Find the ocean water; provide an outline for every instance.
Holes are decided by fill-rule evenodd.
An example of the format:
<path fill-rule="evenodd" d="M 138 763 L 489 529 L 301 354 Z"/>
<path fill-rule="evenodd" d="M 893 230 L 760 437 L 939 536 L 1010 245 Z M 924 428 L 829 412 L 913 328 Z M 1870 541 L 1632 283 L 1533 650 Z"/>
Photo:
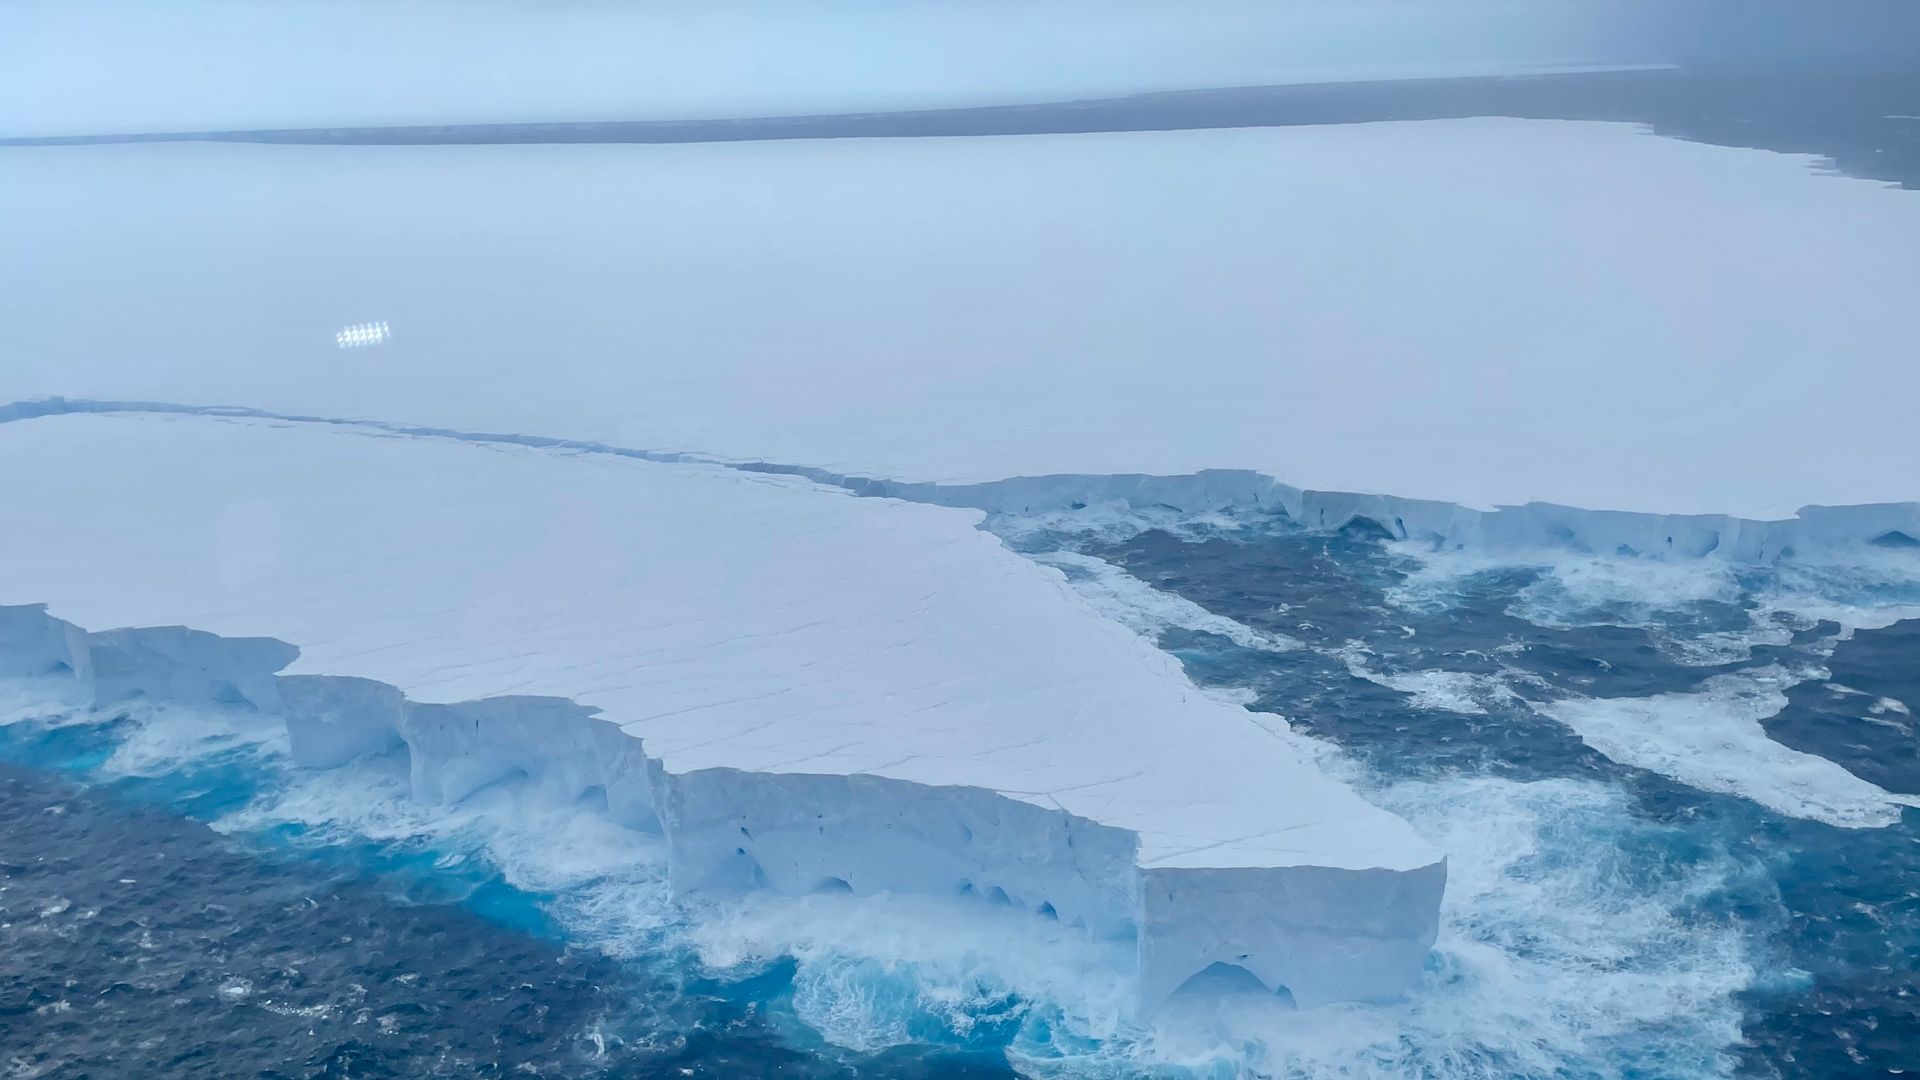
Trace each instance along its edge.
<path fill-rule="evenodd" d="M 402 755 L 320 772 L 291 768 L 277 722 L 240 711 L 134 702 L 98 711 L 69 702 L 51 681 L 0 686 L 0 1076 L 231 1075 L 282 1076 L 794 1076 L 1799 1077 L 1891 1076 L 1920 1068 L 1920 755 L 1920 553 L 1896 549 L 1761 568 L 1552 554 L 1495 558 L 1435 552 L 1370 531 L 1311 532 L 1274 517 L 1162 518 L 1095 507 L 1062 516 L 988 521 L 1008 544 L 1063 572 L 1083 598 L 1179 656 L 1198 687 L 1248 704 L 1275 738 L 1293 741 L 1449 851 L 1451 873 L 1440 938 L 1421 983 L 1404 1001 L 1295 1012 L 1281 998 L 1226 989 L 1184 996 L 1146 1025 L 1127 1018 L 1129 943 L 1095 941 L 1033 914 L 955 898 L 756 895 L 684 908 L 668 899 L 658 842 L 610 824 L 594 806 L 554 806 L 508 783 L 447 809 L 412 804 Z"/>

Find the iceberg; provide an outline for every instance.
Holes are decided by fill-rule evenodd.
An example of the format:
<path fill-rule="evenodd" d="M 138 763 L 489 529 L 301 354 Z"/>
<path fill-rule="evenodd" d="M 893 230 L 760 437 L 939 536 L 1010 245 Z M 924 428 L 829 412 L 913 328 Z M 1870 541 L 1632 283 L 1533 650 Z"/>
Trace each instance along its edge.
<path fill-rule="evenodd" d="M 1816 173 L 1811 158 L 1668 141 L 1628 125 L 1491 119 L 1313 128 L 687 146 L 325 147 L 173 145 L 0 150 L 0 210 L 12 258 L 0 258 L 0 318 L 9 338 L 0 402 L 47 397 L 221 405 L 570 439 L 812 469 L 1006 507 L 1123 498 L 1198 508 L 1258 500 L 1329 528 L 1355 516 L 1452 544 L 1573 543 L 1596 553 L 1775 559 L 1783 546 L 1919 535 L 1920 441 L 1898 438 L 1920 393 L 1907 310 L 1920 289 L 1920 200 L 1883 184 Z M 340 349 L 341 326 L 390 326 L 379 346 Z"/>
<path fill-rule="evenodd" d="M 1214 964 L 1235 965 L 1301 1005 L 1396 996 L 1415 980 L 1434 941 L 1447 863 L 1407 825 L 1318 769 L 1305 746 L 1256 724 L 1244 709 L 1195 690 L 1172 658 L 1081 601 L 1058 571 L 1023 559 L 977 528 L 980 512 L 852 495 L 808 480 L 716 466 L 255 418 L 83 413 L 0 423 L 0 482 L 19 527 L 0 538 L 0 667 L 11 674 L 69 673 L 100 703 L 136 696 L 236 704 L 285 719 L 296 761 L 320 769 L 404 746 L 417 799 L 448 804 L 520 775 L 558 801 L 590 800 L 619 823 L 665 835 L 672 887 L 681 894 L 754 888 L 977 895 L 1138 943 L 1140 1008 L 1149 1011 Z"/>
<path fill-rule="evenodd" d="M 285 719 L 297 760 L 317 769 L 404 748 L 417 798 L 450 804 L 512 777 L 666 838 L 674 889 L 966 893 L 1137 942 L 1143 1010 L 1218 963 L 1236 966 L 1303 1005 L 1392 995 L 1411 985 L 1433 941 L 1447 862 L 1409 828 L 1318 768 L 1307 749 L 1187 683 L 1176 661 L 977 528 L 983 513 L 1262 509 L 1326 530 L 1360 523 L 1443 550 L 1553 547 L 1599 555 L 1769 563 L 1808 548 L 1907 543 L 1920 535 L 1920 443 L 1860 435 L 1904 430 L 1917 393 L 1904 301 L 1920 290 L 1920 202 L 1879 185 L 1815 173 L 1804 158 L 1669 142 L 1624 125 L 1485 121 L 1311 129 L 717 146 L 379 148 L 168 145 L 0 151 L 0 212 L 14 241 L 0 271 L 10 361 L 1 377 L 0 478 L 23 527 L 0 538 L 0 672 L 69 671 L 100 702 L 136 694 L 239 704 Z M 1564 718 L 1602 742 L 1646 720 L 1638 713 Z M 1147 620 L 1204 621 L 1204 613 L 1165 604 Z"/>

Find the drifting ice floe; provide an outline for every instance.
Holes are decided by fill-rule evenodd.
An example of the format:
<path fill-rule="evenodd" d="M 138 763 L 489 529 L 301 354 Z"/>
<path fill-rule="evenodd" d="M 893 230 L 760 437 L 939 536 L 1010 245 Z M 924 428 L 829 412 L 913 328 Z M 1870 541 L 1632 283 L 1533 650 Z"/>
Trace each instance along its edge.
<path fill-rule="evenodd" d="M 69 666 L 98 696 L 238 700 L 286 716 L 296 761 L 324 767 L 405 742 L 416 797 L 446 804 L 521 774 L 555 799 L 602 798 L 616 821 L 665 833 L 674 888 L 964 892 L 1005 899 L 1104 936 L 1138 935 L 1140 998 L 1148 1009 L 1216 962 L 1239 966 L 1303 1004 L 1394 995 L 1414 980 L 1434 939 L 1445 862 L 1400 820 L 1369 805 L 1235 707 L 1194 690 L 1173 660 L 1080 602 L 1057 572 L 1031 564 L 975 528 L 979 514 L 847 495 L 800 480 L 718 468 L 419 438 L 378 438 L 339 427 L 182 417 L 71 416 L 0 425 L 0 484 L 29 528 L 4 531 L 0 652 L 16 670 Z"/>

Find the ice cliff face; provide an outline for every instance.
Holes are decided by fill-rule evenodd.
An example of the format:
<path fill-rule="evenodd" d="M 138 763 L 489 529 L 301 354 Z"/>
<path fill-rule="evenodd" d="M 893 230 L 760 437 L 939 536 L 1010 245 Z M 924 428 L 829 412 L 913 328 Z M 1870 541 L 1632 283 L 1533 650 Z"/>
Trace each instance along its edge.
<path fill-rule="evenodd" d="M 754 887 L 968 894 L 1138 942 L 1141 1006 L 1151 1009 L 1213 963 L 1235 964 L 1302 1004 L 1395 995 L 1414 979 L 1434 938 L 1446 863 L 1403 824 L 1320 772 L 1297 745 L 1254 724 L 1245 710 L 1196 693 L 1171 659 L 1079 603 L 1055 571 L 1023 561 L 974 527 L 978 513 L 856 497 L 802 480 L 712 467 L 414 436 L 376 438 L 343 427 L 187 416 L 54 416 L 0 426 L 0 482 L 37 527 L 0 537 L 1 582 L 0 658 L 11 672 L 69 671 L 98 702 L 136 696 L 228 702 L 284 717 L 298 762 L 321 768 L 404 745 L 416 798 L 445 804 L 518 774 L 560 801 L 601 800 L 616 821 L 666 835 L 672 884 L 681 893 Z M 136 528 L 100 527 L 101 507 Z M 52 459 L 73 466 L 56 477 L 35 464 Z"/>

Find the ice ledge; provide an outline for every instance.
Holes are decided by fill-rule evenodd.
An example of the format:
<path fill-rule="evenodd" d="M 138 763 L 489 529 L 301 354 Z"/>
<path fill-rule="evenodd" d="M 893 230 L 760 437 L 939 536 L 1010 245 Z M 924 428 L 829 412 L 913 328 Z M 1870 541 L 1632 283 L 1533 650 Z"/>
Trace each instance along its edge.
<path fill-rule="evenodd" d="M 52 397 L 0 405 L 0 424 L 35 418 L 79 414 L 146 413 L 246 418 L 340 426 L 389 433 L 610 455 L 663 463 L 707 463 L 755 472 L 796 476 L 868 496 L 999 513 L 1054 512 L 1101 504 L 1199 514 L 1236 509 L 1277 509 L 1306 527 L 1336 530 L 1358 523 L 1372 525 L 1397 538 L 1464 550 L 1570 549 L 1599 555 L 1688 559 L 1712 556 L 1742 563 L 1767 564 L 1794 553 L 1865 545 L 1904 546 L 1920 544 L 1920 501 L 1801 507 L 1793 518 L 1766 520 L 1723 514 L 1667 514 L 1582 508 L 1539 501 L 1481 509 L 1450 502 L 1363 492 L 1325 491 L 1296 487 L 1254 470 L 1216 469 L 1181 475 L 1067 474 L 1016 477 L 969 484 L 900 481 L 835 472 L 805 465 L 731 460 L 708 454 L 620 447 L 595 441 L 512 433 L 477 432 L 366 419 L 332 418 L 239 407 Z"/>
<path fill-rule="evenodd" d="M 1253 470 L 1208 470 L 1186 475 L 1058 475 L 1011 478 L 978 484 L 947 485 L 837 476 L 817 470 L 752 464 L 751 468 L 794 473 L 869 495 L 1000 513 L 1044 513 L 1105 504 L 1138 510 L 1169 509 L 1196 515 L 1236 509 L 1278 510 L 1308 528 L 1335 530 L 1368 523 L 1399 539 L 1423 541 L 1449 549 L 1511 550 L 1538 548 L 1570 549 L 1599 555 L 1690 559 L 1715 556 L 1737 562 L 1765 564 L 1801 551 L 1870 544 L 1907 545 L 1920 542 L 1920 502 L 1802 507 L 1792 519 L 1758 520 L 1722 514 L 1669 514 L 1587 509 L 1544 502 L 1479 509 L 1448 502 L 1379 494 L 1302 489 Z"/>
<path fill-rule="evenodd" d="M 676 894 L 766 887 L 790 895 L 829 890 L 968 894 L 1137 942 L 1139 1008 L 1150 1013 L 1194 976 L 1217 964 L 1237 965 L 1302 1006 L 1398 996 L 1416 980 L 1434 940 L 1446 872 L 1445 858 L 1409 868 L 1318 866 L 1141 866 L 1136 833 L 977 787 L 929 785 L 864 774 L 769 773 L 722 767 L 678 771 L 647 752 L 642 739 L 570 700 L 540 696 L 505 696 L 448 704 L 415 702 L 388 682 L 345 676 L 277 674 L 298 657 L 298 648 L 272 638 L 234 638 L 178 626 L 88 631 L 48 613 L 45 605 L 0 605 L 0 676 L 70 675 L 96 707 L 136 698 L 245 707 L 284 720 L 296 765 L 325 769 L 405 747 L 414 797 L 429 804 L 453 804 L 497 782 L 522 777 L 559 802 L 601 801 L 612 820 L 666 837 L 670 884 Z"/>

